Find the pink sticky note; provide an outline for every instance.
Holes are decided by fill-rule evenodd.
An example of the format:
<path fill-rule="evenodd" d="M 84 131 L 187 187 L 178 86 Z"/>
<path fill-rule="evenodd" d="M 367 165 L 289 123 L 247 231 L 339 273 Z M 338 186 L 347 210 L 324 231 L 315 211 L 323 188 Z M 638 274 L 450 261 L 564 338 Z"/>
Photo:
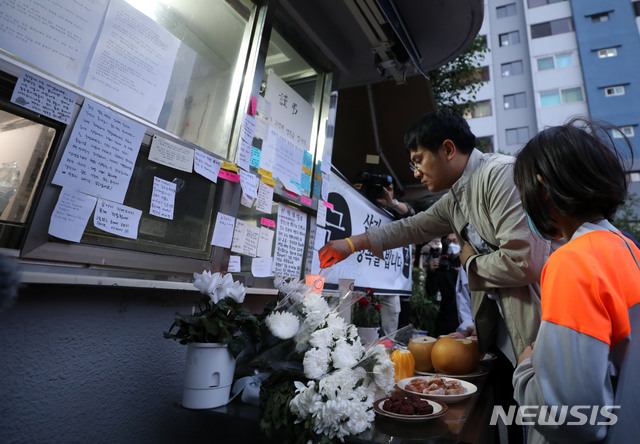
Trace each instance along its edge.
<path fill-rule="evenodd" d="M 219 177 L 236 183 L 240 181 L 240 178 L 239 174 L 220 169 L 218 176 Z"/>
<path fill-rule="evenodd" d="M 311 205 L 312 204 L 312 200 L 311 199 L 304 196 L 301 196 L 301 202 L 307 205 Z"/>
<path fill-rule="evenodd" d="M 290 197 L 297 199 L 298 197 L 298 195 L 290 191 L 286 190 L 286 194 Z"/>
<path fill-rule="evenodd" d="M 333 210 L 334 209 L 334 205 L 327 201 L 324 201 L 323 203 L 325 207 L 326 207 Z"/>
<path fill-rule="evenodd" d="M 275 221 L 265 218 L 261 218 L 261 224 L 265 226 L 274 228 L 275 226 Z"/>
<path fill-rule="evenodd" d="M 255 96 L 251 96 L 251 100 L 249 108 L 249 114 L 253 116 L 254 115 L 257 113 L 257 99 Z"/>

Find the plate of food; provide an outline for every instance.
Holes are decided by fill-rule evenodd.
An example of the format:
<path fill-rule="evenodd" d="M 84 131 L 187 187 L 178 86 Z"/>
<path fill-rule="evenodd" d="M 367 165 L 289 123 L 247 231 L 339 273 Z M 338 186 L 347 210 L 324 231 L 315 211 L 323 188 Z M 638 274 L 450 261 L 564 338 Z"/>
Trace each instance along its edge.
<path fill-rule="evenodd" d="M 477 387 L 473 384 L 464 380 L 436 375 L 429 376 L 416 376 L 400 380 L 397 384 L 399 388 L 408 393 L 450 404 L 459 402 L 469 397 L 477 391 Z"/>
<path fill-rule="evenodd" d="M 397 395 L 380 399 L 374 402 L 373 408 L 376 414 L 400 421 L 411 422 L 418 422 L 438 418 L 446 414 L 448 409 L 447 405 L 439 401 L 423 398 L 414 394 Z"/>

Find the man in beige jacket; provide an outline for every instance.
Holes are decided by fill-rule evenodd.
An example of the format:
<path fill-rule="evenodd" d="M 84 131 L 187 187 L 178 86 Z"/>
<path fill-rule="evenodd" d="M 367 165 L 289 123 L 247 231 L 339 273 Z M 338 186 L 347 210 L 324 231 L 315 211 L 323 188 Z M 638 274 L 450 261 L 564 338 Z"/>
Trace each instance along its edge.
<path fill-rule="evenodd" d="M 463 117 L 447 111 L 437 111 L 423 116 L 410 127 L 405 136 L 405 143 L 411 155 L 411 167 L 416 178 L 432 192 L 450 190 L 428 209 L 414 216 L 379 227 L 369 228 L 365 233 L 346 239 L 329 241 L 319 252 L 321 267 L 326 268 L 344 259 L 357 250 L 369 249 L 380 258 L 385 250 L 426 241 L 454 232 L 462 245 L 461 260 L 468 277 L 468 286 L 472 293 L 472 308 L 481 351 L 495 350 L 496 346 L 515 366 L 516 357 L 535 339 L 540 323 L 539 277 L 551 249 L 551 244 L 534 234 L 528 225 L 518 192 L 513 181 L 513 157 L 496 154 L 484 154 L 475 148 L 475 137 Z"/>

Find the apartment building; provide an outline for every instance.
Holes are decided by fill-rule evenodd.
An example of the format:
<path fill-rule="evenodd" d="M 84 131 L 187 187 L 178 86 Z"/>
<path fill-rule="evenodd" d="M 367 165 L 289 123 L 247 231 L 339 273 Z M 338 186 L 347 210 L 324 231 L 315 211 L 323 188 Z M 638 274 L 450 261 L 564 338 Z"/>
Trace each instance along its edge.
<path fill-rule="evenodd" d="M 574 116 L 588 116 L 608 121 L 620 127 L 633 144 L 636 157 L 640 159 L 640 137 L 638 126 L 640 119 L 640 44 L 639 23 L 640 1 L 615 0 L 489 0 L 485 2 L 485 18 L 479 34 L 485 36 L 490 52 L 483 62 L 489 69 L 489 80 L 476 95 L 477 106 L 467 117 L 472 130 L 490 150 L 513 154 L 537 132 L 547 126 L 560 124 Z"/>

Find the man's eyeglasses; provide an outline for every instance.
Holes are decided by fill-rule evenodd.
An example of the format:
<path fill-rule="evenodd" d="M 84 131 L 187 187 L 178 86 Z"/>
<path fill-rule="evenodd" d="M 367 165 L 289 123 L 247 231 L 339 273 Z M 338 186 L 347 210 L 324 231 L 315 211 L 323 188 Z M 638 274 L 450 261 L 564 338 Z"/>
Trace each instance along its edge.
<path fill-rule="evenodd" d="M 409 163 L 409 167 L 412 173 L 414 174 L 419 171 L 420 165 L 422 164 L 418 163 L 415 163 L 411 161 Z"/>

